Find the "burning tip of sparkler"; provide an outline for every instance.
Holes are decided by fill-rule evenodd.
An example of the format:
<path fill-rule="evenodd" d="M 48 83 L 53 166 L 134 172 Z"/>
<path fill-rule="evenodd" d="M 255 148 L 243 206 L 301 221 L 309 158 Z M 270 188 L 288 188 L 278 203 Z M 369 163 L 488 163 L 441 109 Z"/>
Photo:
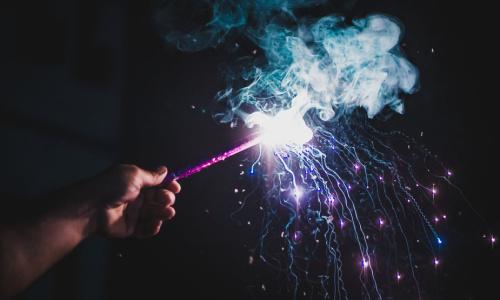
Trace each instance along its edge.
<path fill-rule="evenodd" d="M 313 138 L 313 132 L 305 123 L 302 117 L 295 112 L 295 110 L 289 109 L 281 111 L 274 116 L 270 116 L 260 112 L 256 112 L 249 115 L 246 122 L 250 128 L 257 124 L 260 128 L 261 133 L 260 136 L 260 141 L 265 144 L 271 145 L 280 144 L 292 144 L 301 145 L 306 143 Z"/>

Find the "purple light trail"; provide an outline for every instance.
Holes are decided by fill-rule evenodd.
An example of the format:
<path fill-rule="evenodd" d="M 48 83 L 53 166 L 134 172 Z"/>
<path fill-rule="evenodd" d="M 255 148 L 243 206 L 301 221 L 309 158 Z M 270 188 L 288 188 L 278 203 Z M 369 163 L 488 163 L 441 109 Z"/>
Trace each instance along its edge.
<path fill-rule="evenodd" d="M 197 173 L 206 168 L 214 164 L 245 150 L 254 146 L 260 143 L 260 133 L 254 133 L 249 136 L 241 140 L 228 150 L 225 151 L 212 156 L 197 163 L 193 164 L 171 173 L 163 180 L 162 185 L 167 184 L 174 180 L 182 179 L 191 175 Z"/>

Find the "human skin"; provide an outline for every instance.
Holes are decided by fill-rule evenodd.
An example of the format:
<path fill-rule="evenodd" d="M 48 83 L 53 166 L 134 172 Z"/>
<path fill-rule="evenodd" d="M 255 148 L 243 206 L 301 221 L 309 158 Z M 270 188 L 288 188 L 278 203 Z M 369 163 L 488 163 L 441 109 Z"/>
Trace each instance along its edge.
<path fill-rule="evenodd" d="M 147 238 L 157 234 L 165 220 L 171 219 L 175 214 L 174 208 L 175 196 L 180 190 L 180 185 L 174 181 L 163 187 L 162 182 L 167 174 L 167 169 L 163 165 L 151 173 L 134 165 L 116 165 L 89 179 L 46 195 L 35 200 L 50 203 L 50 208 L 28 218 L 11 222 L 0 227 L 0 299 L 7 299 L 17 294 L 31 284 L 90 235 L 97 234 L 111 238 L 123 238 L 128 237 Z"/>

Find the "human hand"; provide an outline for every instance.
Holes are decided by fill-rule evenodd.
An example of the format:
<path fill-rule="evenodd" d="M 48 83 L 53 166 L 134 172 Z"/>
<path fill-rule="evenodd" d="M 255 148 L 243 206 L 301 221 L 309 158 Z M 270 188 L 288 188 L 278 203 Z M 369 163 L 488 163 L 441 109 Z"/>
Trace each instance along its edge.
<path fill-rule="evenodd" d="M 167 168 L 161 167 L 154 172 L 147 171 L 133 165 L 116 165 L 96 176 L 68 187 L 47 194 L 36 200 L 46 208 L 36 211 L 40 214 L 31 216 L 26 220 L 20 220 L 0 227 L 0 299 L 6 299 L 22 291 L 78 245 L 84 239 L 96 232 L 108 237 L 120 238 L 127 237 L 149 237 L 158 233 L 163 221 L 172 218 L 175 214 L 173 207 L 175 196 L 180 190 L 180 186 L 176 181 L 160 186 L 167 173 Z"/>
<path fill-rule="evenodd" d="M 172 206 L 175 201 L 175 196 L 181 189 L 177 182 L 173 181 L 166 186 L 159 186 L 167 174 L 167 168 L 162 166 L 153 172 L 144 170 L 134 165 L 115 165 L 96 177 L 101 193 L 98 200 L 97 232 L 105 236 L 114 238 L 133 237 L 143 238 L 152 236 L 158 233 L 164 220 L 170 219 L 176 214 Z"/>

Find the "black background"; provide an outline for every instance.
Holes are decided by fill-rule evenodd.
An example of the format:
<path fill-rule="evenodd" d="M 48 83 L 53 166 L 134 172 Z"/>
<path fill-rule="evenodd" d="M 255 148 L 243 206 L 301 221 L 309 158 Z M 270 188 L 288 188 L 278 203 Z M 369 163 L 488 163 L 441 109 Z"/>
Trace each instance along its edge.
<path fill-rule="evenodd" d="M 2 35 L 0 66 L 0 135 L 1 193 L 25 196 L 41 194 L 95 174 L 113 163 L 124 162 L 150 168 L 163 164 L 172 170 L 221 150 L 246 133 L 244 128 L 231 129 L 212 120 L 210 111 L 214 94 L 225 87 L 219 75 L 218 65 L 231 59 L 224 50 L 210 48 L 196 53 L 182 53 L 165 44 L 155 31 L 151 15 L 151 1 L 83 0 L 53 1 L 19 1 L 15 4 L 0 4 L 0 31 Z M 497 25 L 491 8 L 480 2 L 379 0 L 375 1 L 351 1 L 348 6 L 334 1 L 331 7 L 349 16 L 361 16 L 378 11 L 395 16 L 405 25 L 404 49 L 409 59 L 420 71 L 421 91 L 405 98 L 405 115 L 393 117 L 379 125 L 385 129 L 397 129 L 415 137 L 435 154 L 453 172 L 452 179 L 496 235 L 500 231 L 497 216 L 498 160 L 496 156 L 498 83 Z M 250 299 L 254 268 L 248 262 L 258 225 L 239 225 L 228 217 L 236 209 L 241 196 L 233 190 L 248 187 L 248 180 L 240 177 L 241 154 L 182 181 L 183 192 L 177 196 L 177 217 L 165 224 L 159 235 L 147 240 L 108 240 L 95 236 L 86 241 L 26 291 L 18 299 L 192 299 L 202 297 L 208 299 Z M 447 199 L 449 203 L 448 230 L 455 239 L 444 252 L 448 255 L 429 289 L 435 294 L 428 299 L 494 299 L 498 282 L 499 252 L 481 235 L 489 233 L 482 223 L 470 222 L 460 216 L 474 213 L 459 199 Z M 254 48 L 242 49 L 234 55 L 249 54 Z M 9 210 L 12 206 L 4 200 L 0 209 Z"/>

